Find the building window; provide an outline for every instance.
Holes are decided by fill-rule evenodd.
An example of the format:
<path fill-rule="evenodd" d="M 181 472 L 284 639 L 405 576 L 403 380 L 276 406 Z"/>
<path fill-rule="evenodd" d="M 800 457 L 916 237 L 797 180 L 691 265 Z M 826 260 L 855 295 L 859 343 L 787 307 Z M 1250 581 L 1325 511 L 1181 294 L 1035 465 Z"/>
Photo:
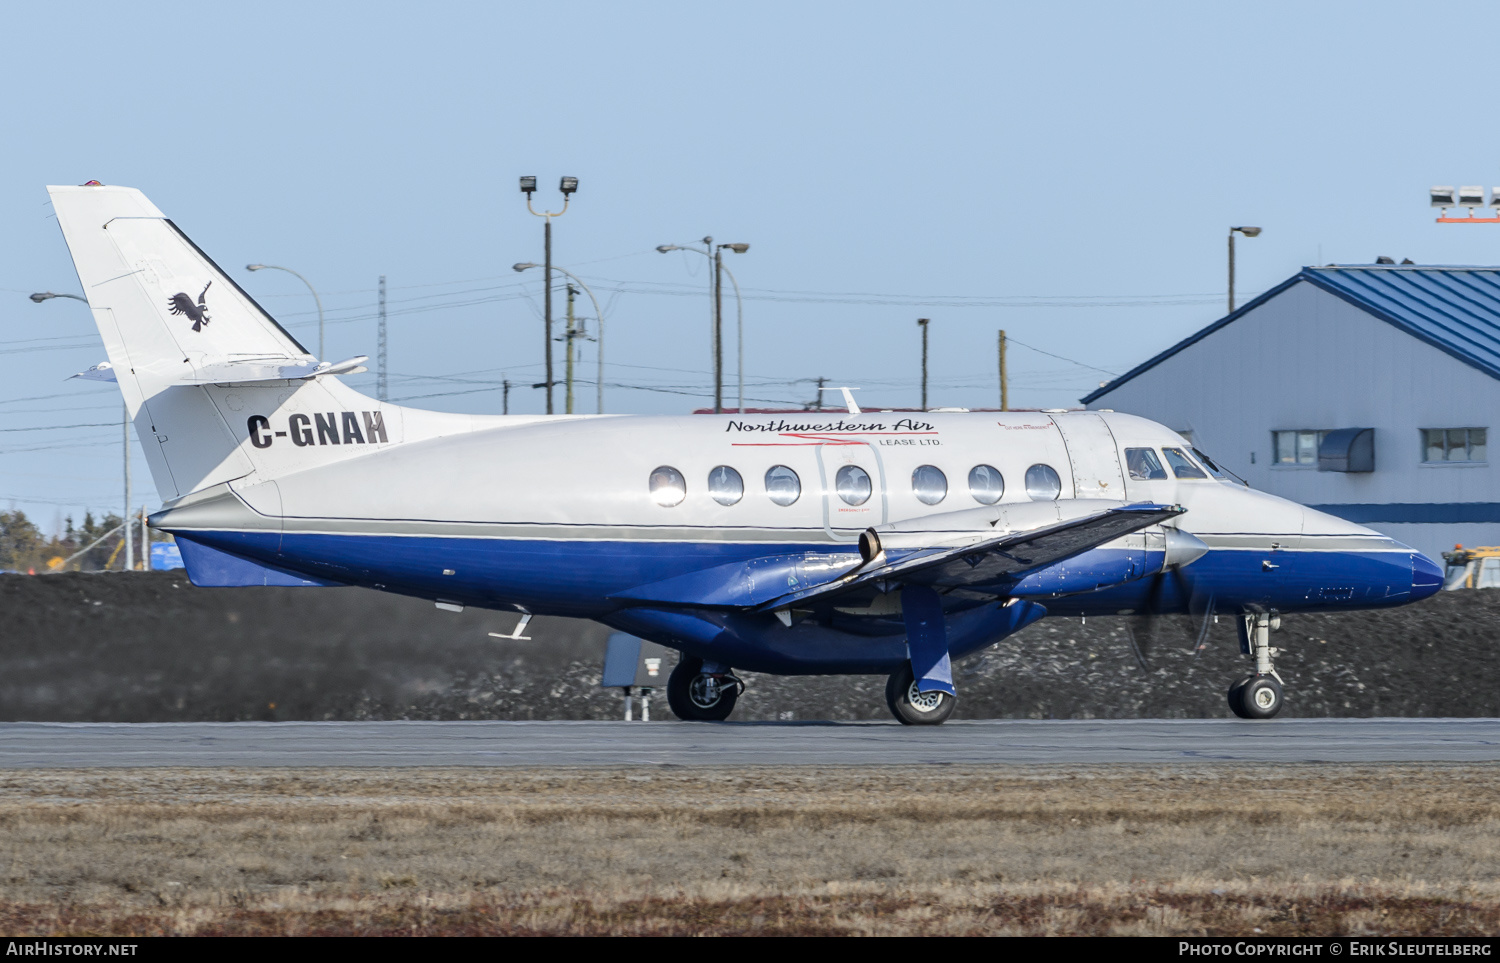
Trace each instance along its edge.
<path fill-rule="evenodd" d="M 1316 465 L 1318 461 L 1318 449 L 1328 432 L 1324 430 L 1285 430 L 1273 432 L 1273 465 Z"/>
<path fill-rule="evenodd" d="M 1483 462 L 1487 460 L 1487 428 L 1449 428 L 1445 429 L 1423 429 L 1423 462 L 1428 463 L 1459 462 Z"/>

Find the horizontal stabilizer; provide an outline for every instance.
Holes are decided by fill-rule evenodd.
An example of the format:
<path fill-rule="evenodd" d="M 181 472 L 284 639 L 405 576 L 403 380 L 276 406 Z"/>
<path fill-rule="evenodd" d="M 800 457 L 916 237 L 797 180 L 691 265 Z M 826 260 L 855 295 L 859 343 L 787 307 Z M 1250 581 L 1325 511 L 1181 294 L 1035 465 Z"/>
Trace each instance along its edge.
<path fill-rule="evenodd" d="M 64 380 L 80 379 L 100 382 L 117 383 L 117 378 L 111 362 L 105 361 L 97 364 L 82 372 L 78 373 Z"/>
<path fill-rule="evenodd" d="M 282 359 L 240 360 L 203 364 L 179 380 L 181 384 L 196 385 L 258 382 L 305 379 L 327 375 L 364 373 L 367 369 L 363 365 L 369 356 L 359 356 L 336 363 L 311 361 L 303 362 L 288 362 Z"/>
<path fill-rule="evenodd" d="M 284 587 L 323 587 L 344 585 L 339 582 L 311 579 L 214 548 L 180 534 L 176 539 L 189 580 L 197 587 L 213 587 L 279 586 Z"/>

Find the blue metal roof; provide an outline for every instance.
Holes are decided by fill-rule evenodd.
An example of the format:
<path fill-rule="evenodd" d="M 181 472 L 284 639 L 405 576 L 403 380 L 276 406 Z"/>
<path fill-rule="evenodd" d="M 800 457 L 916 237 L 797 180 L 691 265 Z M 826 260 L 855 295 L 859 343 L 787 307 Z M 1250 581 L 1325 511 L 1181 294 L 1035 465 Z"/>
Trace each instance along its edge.
<path fill-rule="evenodd" d="M 1281 284 L 1081 399 L 1085 406 L 1299 283 L 1306 281 L 1354 305 L 1495 378 L 1500 379 L 1500 268 L 1468 266 L 1451 267 L 1370 265 L 1309 267 Z"/>

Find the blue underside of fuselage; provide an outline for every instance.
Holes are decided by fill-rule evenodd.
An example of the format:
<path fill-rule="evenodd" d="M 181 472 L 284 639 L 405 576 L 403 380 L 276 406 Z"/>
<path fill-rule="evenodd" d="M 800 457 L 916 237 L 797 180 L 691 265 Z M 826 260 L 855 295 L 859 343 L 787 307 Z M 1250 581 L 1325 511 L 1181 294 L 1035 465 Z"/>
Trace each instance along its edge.
<path fill-rule="evenodd" d="M 411 536 L 193 531 L 177 536 L 312 582 L 337 582 L 472 606 L 592 619 L 699 656 L 752 670 L 787 674 L 888 672 L 906 660 L 904 627 L 898 617 L 870 617 L 826 603 L 785 627 L 774 615 L 670 606 L 611 598 L 630 589 L 708 568 L 773 555 L 839 550 L 827 544 L 757 542 L 500 539 Z M 1286 612 L 1388 607 L 1433 594 L 1430 573 L 1419 576 L 1415 594 L 1412 552 L 1262 552 L 1215 549 L 1183 569 L 1075 594 L 1004 602 L 958 592 L 946 596 L 950 650 L 955 658 L 994 643 L 1045 614 L 1078 616 L 1147 611 L 1202 613 L 1210 603 L 1221 613 L 1268 609 Z M 1069 561 L 1109 565 L 1112 550 L 1098 549 Z M 237 584 L 295 584 L 256 577 Z M 191 543 L 183 553 L 195 582 Z"/>

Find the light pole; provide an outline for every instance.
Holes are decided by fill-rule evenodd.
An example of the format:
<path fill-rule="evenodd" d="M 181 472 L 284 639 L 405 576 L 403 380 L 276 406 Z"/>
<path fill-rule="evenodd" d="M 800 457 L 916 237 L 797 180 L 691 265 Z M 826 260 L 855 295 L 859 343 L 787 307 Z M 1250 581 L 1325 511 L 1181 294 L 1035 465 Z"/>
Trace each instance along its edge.
<path fill-rule="evenodd" d="M 922 347 L 921 374 L 921 408 L 924 412 L 928 409 L 928 327 L 930 319 L 921 318 L 916 321 L 921 331 Z"/>
<path fill-rule="evenodd" d="M 295 276 L 307 286 L 314 298 L 318 313 L 318 361 L 325 360 L 324 323 L 324 313 L 320 298 L 316 291 L 309 281 L 297 271 L 281 266 L 261 264 L 250 264 L 245 267 L 251 272 L 267 269 L 280 270 Z"/>
<path fill-rule="evenodd" d="M 1235 233 L 1240 233 L 1249 238 L 1253 238 L 1259 235 L 1262 231 L 1261 227 L 1246 226 L 1230 227 L 1228 235 L 1228 313 L 1233 313 L 1235 309 Z"/>
<path fill-rule="evenodd" d="M 704 247 L 700 248 L 690 245 L 662 244 L 655 249 L 662 254 L 676 250 L 691 251 L 705 255 L 713 262 L 714 272 L 709 279 L 713 301 L 712 347 L 715 385 L 714 397 L 715 401 L 714 412 L 720 414 L 723 410 L 722 308 L 722 273 L 726 270 L 723 266 L 722 253 L 726 248 L 737 254 L 746 253 L 751 245 L 747 243 L 722 243 L 715 245 L 711 236 L 701 239 Z M 735 287 L 741 322 L 739 349 L 743 348 L 742 327 L 742 301 L 736 281 L 731 272 L 731 280 Z M 740 408 L 743 400 L 743 364 L 740 360 Z"/>
<path fill-rule="evenodd" d="M 528 175 L 519 177 L 520 190 L 526 195 L 528 212 L 545 219 L 544 234 L 544 312 L 545 320 L 546 414 L 554 414 L 553 393 L 553 374 L 551 329 L 552 321 L 551 298 L 551 276 L 552 270 L 551 243 L 552 219 L 566 213 L 572 193 L 577 192 L 578 178 L 565 176 L 560 179 L 559 189 L 565 199 L 562 209 L 556 212 L 536 212 L 532 206 L 532 195 L 536 189 L 536 177 Z"/>
<path fill-rule="evenodd" d="M 596 338 L 598 349 L 597 395 L 596 399 L 597 413 L 603 414 L 604 358 L 604 336 L 603 331 L 604 323 L 602 312 L 595 296 L 587 284 L 570 271 L 553 265 L 551 270 L 564 274 L 581 288 L 588 296 L 593 304 L 598 325 Z M 513 265 L 513 270 L 519 273 L 541 265 L 531 262 L 523 262 Z"/>
<path fill-rule="evenodd" d="M 123 529 L 124 571 L 131 571 L 134 566 L 134 556 L 131 520 L 133 495 L 132 490 L 129 437 L 130 421 L 127 404 L 122 401 L 122 434 L 124 494 Z M 80 295 L 48 292 L 39 292 L 28 295 L 32 301 L 39 304 L 54 298 L 68 298 L 88 303 L 88 299 Z M 143 557 L 148 556 L 149 546 L 143 542 L 142 551 Z"/>

